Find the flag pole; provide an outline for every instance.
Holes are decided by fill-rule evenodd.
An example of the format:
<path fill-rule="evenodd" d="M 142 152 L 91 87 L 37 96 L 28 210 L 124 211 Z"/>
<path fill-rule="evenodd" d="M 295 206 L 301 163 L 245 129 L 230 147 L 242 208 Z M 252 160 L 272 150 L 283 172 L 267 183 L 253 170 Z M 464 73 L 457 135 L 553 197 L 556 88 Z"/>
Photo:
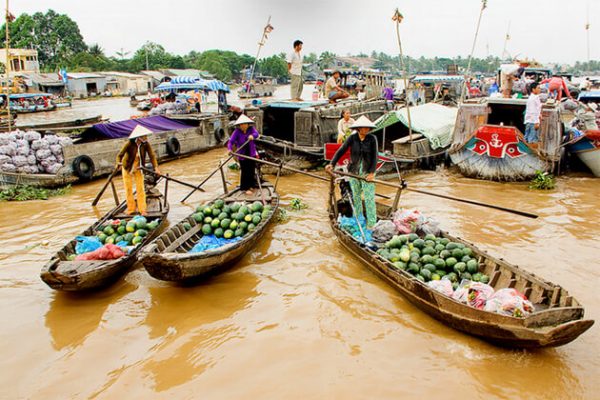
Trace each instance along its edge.
<path fill-rule="evenodd" d="M 403 51 L 400 37 L 399 26 L 403 19 L 403 15 L 396 9 L 392 19 L 396 24 L 396 30 L 400 61 L 403 77 L 404 82 L 405 96 L 409 133 L 409 140 L 412 144 L 412 127 L 410 109 L 409 92 L 407 72 L 404 61 Z"/>
<path fill-rule="evenodd" d="M 9 5 L 9 0 L 6 0 L 6 38 L 5 42 L 6 52 L 6 65 L 5 69 L 6 81 L 6 105 L 8 125 L 8 132 L 11 132 L 12 118 L 10 111 L 10 87 L 9 83 L 10 69 L 10 45 L 9 24 L 10 20 Z"/>
<path fill-rule="evenodd" d="M 249 80 L 250 85 L 252 84 L 252 80 L 254 75 L 257 62 L 260 52 L 265 43 L 268 34 L 272 28 L 270 24 L 271 18 L 269 15 L 268 20 L 266 26 L 264 27 L 262 35 L 258 45 L 257 53 L 251 70 L 251 74 Z"/>

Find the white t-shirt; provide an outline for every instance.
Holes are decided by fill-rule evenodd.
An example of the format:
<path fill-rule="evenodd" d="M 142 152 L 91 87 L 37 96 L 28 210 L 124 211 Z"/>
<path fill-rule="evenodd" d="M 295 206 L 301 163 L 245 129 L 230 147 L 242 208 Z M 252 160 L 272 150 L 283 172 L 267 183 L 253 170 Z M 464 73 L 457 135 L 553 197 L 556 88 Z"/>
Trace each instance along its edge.
<path fill-rule="evenodd" d="M 539 95 L 531 94 L 528 99 L 526 106 L 525 119 L 524 123 L 532 123 L 536 124 L 540 122 L 540 116 L 542 108 L 542 104 Z"/>
<path fill-rule="evenodd" d="M 302 73 L 302 64 L 303 58 L 300 52 L 293 51 L 290 55 L 287 62 L 291 64 L 290 74 L 300 76 Z"/>

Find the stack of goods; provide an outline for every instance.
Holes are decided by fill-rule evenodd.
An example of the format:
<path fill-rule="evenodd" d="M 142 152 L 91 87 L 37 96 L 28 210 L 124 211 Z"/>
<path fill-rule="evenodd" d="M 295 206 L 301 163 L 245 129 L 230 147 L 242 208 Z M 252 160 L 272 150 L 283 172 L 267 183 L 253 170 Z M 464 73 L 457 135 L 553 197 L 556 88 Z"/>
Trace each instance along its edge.
<path fill-rule="evenodd" d="M 231 242 L 239 240 L 246 235 L 254 231 L 261 221 L 268 219 L 270 215 L 273 211 L 270 205 L 263 206 L 261 202 L 257 201 L 253 203 L 236 202 L 228 205 L 222 200 L 218 199 L 212 203 L 198 207 L 192 218 L 196 225 L 201 225 L 201 232 L 203 236 L 190 252 L 200 252 L 220 247 Z M 189 223 L 184 227 L 187 229 L 192 229 Z"/>
<path fill-rule="evenodd" d="M 182 102 L 167 102 L 158 105 L 150 111 L 150 115 L 155 115 L 175 114 L 185 114 L 189 113 L 187 104 Z"/>
<path fill-rule="evenodd" d="M 91 260 L 112 259 L 121 257 L 128 253 L 139 245 L 150 232 L 158 228 L 161 220 L 157 219 L 148 222 L 147 218 L 140 216 L 136 216 L 130 219 L 121 219 L 107 220 L 104 224 L 97 227 L 97 231 L 95 236 L 77 236 L 76 254 L 68 256 L 70 260 Z M 122 249 L 120 254 L 116 248 Z"/>
<path fill-rule="evenodd" d="M 460 281 L 464 279 L 485 283 L 489 283 L 489 277 L 479 272 L 479 263 L 473 256 L 473 250 L 461 243 L 452 242 L 448 239 L 429 234 L 421 238 L 415 233 L 396 235 L 377 251 L 380 256 L 392 262 L 395 268 L 409 272 L 422 282 L 427 282 L 431 280 L 440 280 L 444 277 L 452 283 L 453 289 L 457 289 Z"/>
<path fill-rule="evenodd" d="M 24 132 L 19 130 L 8 133 L 0 133 L 0 172 L 26 173 L 30 174 L 43 173 L 55 174 L 64 166 L 63 147 L 72 144 L 72 140 L 67 137 L 63 137 L 55 135 L 46 135 L 42 137 L 40 133 L 33 131 Z"/>

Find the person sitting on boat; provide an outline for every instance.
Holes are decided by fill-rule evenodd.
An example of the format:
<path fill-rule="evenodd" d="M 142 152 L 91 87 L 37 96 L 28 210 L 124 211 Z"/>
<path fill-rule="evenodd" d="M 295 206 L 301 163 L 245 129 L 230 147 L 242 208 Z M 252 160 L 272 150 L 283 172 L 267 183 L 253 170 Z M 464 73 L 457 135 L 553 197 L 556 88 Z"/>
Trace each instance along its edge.
<path fill-rule="evenodd" d="M 250 118 L 245 115 L 241 115 L 234 124 L 236 128 L 233 132 L 228 142 L 227 146 L 229 151 L 242 155 L 258 158 L 256 147 L 254 140 L 259 137 L 259 132 L 253 125 L 255 122 Z M 253 193 L 253 189 L 258 187 L 256 172 L 256 161 L 241 157 L 237 157 L 240 165 L 240 190 L 245 192 L 249 195 Z M 244 146 L 247 141 L 248 143 Z"/>
<path fill-rule="evenodd" d="M 548 90 L 552 97 L 559 101 L 562 99 L 563 91 L 568 98 L 572 98 L 566 83 L 563 77 L 557 74 L 553 74 L 552 78 L 548 78 L 541 81 L 540 84 L 548 84 Z"/>
<path fill-rule="evenodd" d="M 378 146 L 376 136 L 369 132 L 377 126 L 365 116 L 361 116 L 350 128 L 357 129 L 358 133 L 350 135 L 335 154 L 329 165 L 326 166 L 326 171 L 331 172 L 335 166 L 348 149 L 350 149 L 350 162 L 348 168 L 350 173 L 361 176 L 364 179 L 350 178 L 350 184 L 352 191 L 352 199 L 357 218 L 363 217 L 363 195 L 366 211 L 366 216 L 367 228 L 371 229 L 375 226 L 377 219 L 375 197 L 375 185 L 372 181 L 374 180 L 378 158 Z"/>
<path fill-rule="evenodd" d="M 343 89 L 339 86 L 338 81 L 340 78 L 340 72 L 335 70 L 331 77 L 326 81 L 325 88 L 325 92 L 327 96 L 330 103 L 336 103 L 337 100 L 342 99 L 349 97 L 349 93 Z"/>
<path fill-rule="evenodd" d="M 541 89 L 538 83 L 534 82 L 530 87 L 531 92 L 527 101 L 525 113 L 525 141 L 529 143 L 537 142 L 538 138 L 541 118 L 542 104 L 539 96 Z"/>
<path fill-rule="evenodd" d="M 135 180 L 137 195 L 137 209 L 142 216 L 147 214 L 146 194 L 144 183 L 144 177 L 141 168 L 145 165 L 146 157 L 148 157 L 153 166 L 156 173 L 160 173 L 156 156 L 150 144 L 147 140 L 147 136 L 153 132 L 141 125 L 137 125 L 130 135 L 128 140 L 120 151 L 117 156 L 117 167 L 121 167 L 124 186 L 126 191 L 127 213 L 130 215 L 136 212 L 136 202 L 133 195 L 133 185 Z"/>
<path fill-rule="evenodd" d="M 352 132 L 351 126 L 356 122 L 351 116 L 350 109 L 346 109 L 342 111 L 341 118 L 338 123 L 338 129 L 337 144 L 341 144 L 349 137 Z"/>

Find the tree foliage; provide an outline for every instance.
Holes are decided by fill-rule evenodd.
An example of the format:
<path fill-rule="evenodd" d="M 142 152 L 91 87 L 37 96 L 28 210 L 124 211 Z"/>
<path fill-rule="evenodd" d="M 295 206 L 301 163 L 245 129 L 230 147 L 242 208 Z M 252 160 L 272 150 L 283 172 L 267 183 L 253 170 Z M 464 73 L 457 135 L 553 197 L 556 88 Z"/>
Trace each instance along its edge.
<path fill-rule="evenodd" d="M 258 70 L 261 74 L 278 78 L 284 78 L 288 76 L 287 61 L 279 55 L 275 55 L 258 61 Z"/>

